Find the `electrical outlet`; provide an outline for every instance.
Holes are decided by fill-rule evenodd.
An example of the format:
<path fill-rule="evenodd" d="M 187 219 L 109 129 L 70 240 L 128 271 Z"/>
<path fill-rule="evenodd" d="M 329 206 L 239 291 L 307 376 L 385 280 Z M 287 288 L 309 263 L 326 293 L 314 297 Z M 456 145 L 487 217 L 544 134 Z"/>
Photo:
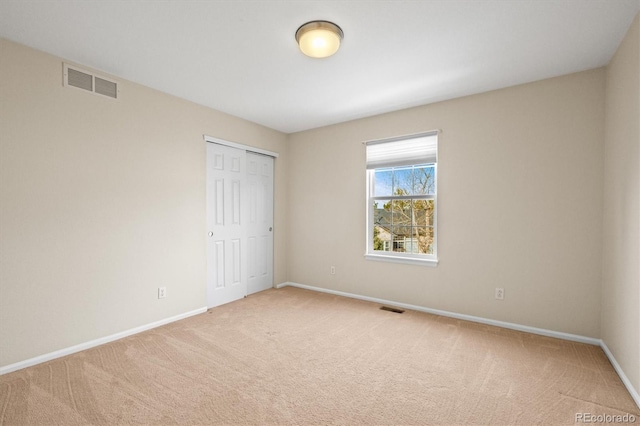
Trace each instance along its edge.
<path fill-rule="evenodd" d="M 505 291 L 504 288 L 495 288 L 495 299 L 500 300 L 504 300 Z"/>
<path fill-rule="evenodd" d="M 331 266 L 330 269 L 330 273 L 333 275 L 337 274 L 336 273 L 335 266 Z"/>
<path fill-rule="evenodd" d="M 158 299 L 166 298 L 167 294 L 166 289 L 166 287 L 161 287 L 159 288 L 158 289 Z"/>

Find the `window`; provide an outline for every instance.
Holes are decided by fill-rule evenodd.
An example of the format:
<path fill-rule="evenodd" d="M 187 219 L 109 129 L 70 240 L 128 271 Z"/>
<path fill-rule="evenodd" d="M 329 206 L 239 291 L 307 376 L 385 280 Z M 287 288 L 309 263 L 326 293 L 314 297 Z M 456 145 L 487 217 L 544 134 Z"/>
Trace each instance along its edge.
<path fill-rule="evenodd" d="M 437 264 L 436 200 L 437 186 L 437 131 L 417 135 L 369 142 L 366 143 L 367 163 L 367 259 L 386 260 L 415 263 Z"/>

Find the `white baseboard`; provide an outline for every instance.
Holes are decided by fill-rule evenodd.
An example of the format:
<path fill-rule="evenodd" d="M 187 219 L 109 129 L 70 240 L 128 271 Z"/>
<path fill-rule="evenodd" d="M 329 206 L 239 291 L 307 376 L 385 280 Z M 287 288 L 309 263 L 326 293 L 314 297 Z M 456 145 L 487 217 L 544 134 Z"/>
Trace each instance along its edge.
<path fill-rule="evenodd" d="M 634 387 L 620 366 L 612 353 L 609 349 L 603 340 L 600 345 L 603 350 L 617 373 L 625 386 L 634 400 L 637 406 L 640 408 L 640 395 Z"/>
<path fill-rule="evenodd" d="M 135 334 L 151 329 L 192 316 L 206 312 L 208 308 L 204 307 L 168 318 L 114 334 L 70 347 L 59 350 L 32 358 L 12 364 L 6 366 L 0 367 L 0 375 L 10 373 L 28 367 L 35 365 L 91 348 L 110 342 Z"/>
<path fill-rule="evenodd" d="M 397 302 L 339 291 L 306 285 L 293 282 L 287 282 L 276 285 L 276 288 L 280 288 L 290 286 L 320 292 L 388 305 L 448 317 L 505 328 L 525 332 L 572 341 L 600 346 L 603 350 L 635 402 L 640 409 L 640 396 L 627 377 L 604 342 L 600 339 L 528 326 L 485 318 L 428 308 L 420 306 Z"/>

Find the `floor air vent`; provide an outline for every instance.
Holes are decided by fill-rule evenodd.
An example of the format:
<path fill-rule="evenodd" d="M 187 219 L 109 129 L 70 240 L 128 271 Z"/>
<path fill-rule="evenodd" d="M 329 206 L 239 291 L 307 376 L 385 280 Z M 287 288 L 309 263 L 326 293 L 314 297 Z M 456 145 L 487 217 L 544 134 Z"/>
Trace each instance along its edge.
<path fill-rule="evenodd" d="M 64 74 L 64 85 L 77 88 L 82 90 L 114 99 L 118 99 L 119 91 L 117 82 L 96 75 L 91 72 L 72 65 L 63 64 Z"/>
<path fill-rule="evenodd" d="M 404 310 L 396 308 L 385 306 L 380 307 L 380 309 L 381 310 L 382 310 L 400 314 L 404 312 Z"/>

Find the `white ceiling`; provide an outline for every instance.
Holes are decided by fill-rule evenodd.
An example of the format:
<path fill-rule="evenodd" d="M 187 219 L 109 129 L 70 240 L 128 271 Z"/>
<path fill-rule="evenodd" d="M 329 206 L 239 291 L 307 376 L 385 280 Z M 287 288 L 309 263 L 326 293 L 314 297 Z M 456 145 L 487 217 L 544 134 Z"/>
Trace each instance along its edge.
<path fill-rule="evenodd" d="M 69 0 L 0 0 L 0 36 L 174 95 L 288 133 L 570 73 L 607 65 L 640 7 L 640 0 L 523 0 L 321 1 L 246 0 L 218 1 L 168 0 L 159 1 Z M 334 21 L 346 34 L 341 48 L 335 56 L 322 60 L 304 57 L 297 48 L 293 34 L 302 23 L 320 19 Z"/>

